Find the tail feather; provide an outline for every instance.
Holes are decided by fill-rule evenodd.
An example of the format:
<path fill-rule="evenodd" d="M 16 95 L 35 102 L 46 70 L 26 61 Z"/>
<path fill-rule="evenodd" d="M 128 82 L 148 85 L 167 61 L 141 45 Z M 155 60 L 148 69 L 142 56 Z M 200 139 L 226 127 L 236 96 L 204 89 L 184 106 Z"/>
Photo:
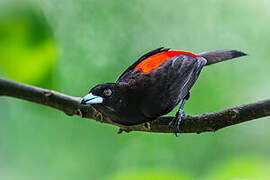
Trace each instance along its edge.
<path fill-rule="evenodd" d="M 210 65 L 216 63 L 231 59 L 247 55 L 246 53 L 240 51 L 232 50 L 216 50 L 218 51 L 204 52 L 197 55 L 203 57 L 207 60 L 207 61 L 206 65 Z"/>

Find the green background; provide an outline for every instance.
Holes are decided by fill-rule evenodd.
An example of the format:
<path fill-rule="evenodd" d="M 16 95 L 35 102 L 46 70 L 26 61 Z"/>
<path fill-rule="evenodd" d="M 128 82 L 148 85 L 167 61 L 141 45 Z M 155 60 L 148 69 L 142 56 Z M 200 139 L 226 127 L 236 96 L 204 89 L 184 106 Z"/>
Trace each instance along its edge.
<path fill-rule="evenodd" d="M 147 0 L 47 0 L 25 1 L 0 0 L 0 76 L 5 78 L 62 92 L 70 95 L 82 97 L 96 84 L 115 81 L 122 71 L 143 54 L 150 50 L 163 46 L 178 50 L 190 51 L 194 53 L 220 49 L 235 49 L 245 51 L 249 56 L 207 67 L 202 72 L 191 92 L 191 97 L 185 108 L 185 112 L 192 115 L 220 110 L 225 108 L 269 98 L 270 56 L 269 48 L 270 36 L 270 2 L 263 0 L 229 0 L 225 1 L 207 0 L 192 1 L 188 0 Z M 133 180 L 142 179 L 181 179 L 185 180 L 198 179 L 210 180 L 247 179 L 270 179 L 270 118 L 265 118 L 233 126 L 214 133 L 192 134 L 184 134 L 177 138 L 170 134 L 161 134 L 132 132 L 118 135 L 116 127 L 98 123 L 92 120 L 66 116 L 64 113 L 39 105 L 8 97 L 0 97 L 0 179 L 6 180 L 53 179 L 77 180 L 92 179 L 119 180 L 129 179 Z"/>

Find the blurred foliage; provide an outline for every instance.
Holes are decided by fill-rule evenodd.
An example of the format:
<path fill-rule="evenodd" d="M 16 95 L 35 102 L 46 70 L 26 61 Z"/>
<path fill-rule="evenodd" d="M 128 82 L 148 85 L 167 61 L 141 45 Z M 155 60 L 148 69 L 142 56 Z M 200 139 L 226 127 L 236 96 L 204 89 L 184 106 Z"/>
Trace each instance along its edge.
<path fill-rule="evenodd" d="M 56 53 L 55 44 L 53 40 L 52 32 L 39 9 L 35 7 L 18 4 L 6 9 L 2 6 L 0 16 L 0 52 L 2 52 L 0 55 L 0 65 L 5 73 L 11 78 L 15 80 L 27 83 L 31 83 L 37 85 L 43 85 L 50 88 L 52 72 L 56 59 Z"/>
<path fill-rule="evenodd" d="M 217 167 L 212 170 L 214 172 L 206 179 L 210 180 L 214 180 L 218 179 L 219 180 L 248 179 L 268 180 L 270 175 L 269 166 L 264 166 L 264 162 L 261 160 L 257 158 L 253 157 L 249 155 L 250 156 L 245 156 L 236 158 L 232 158 L 232 159 Z"/>
<path fill-rule="evenodd" d="M 127 175 L 119 175 L 114 178 L 115 177 L 110 177 L 107 179 L 112 180 L 143 180 L 141 179 L 146 180 L 189 180 L 193 179 L 191 178 L 186 175 L 172 175 L 175 174 L 169 171 L 167 172 L 163 172 L 162 170 L 150 170 L 146 171 L 142 171 L 138 173 L 126 172 L 122 173 Z"/>
<path fill-rule="evenodd" d="M 186 114 L 196 114 L 220 110 L 232 106 L 269 98 L 270 56 L 268 48 L 270 40 L 269 32 L 270 2 L 262 0 L 256 1 L 249 0 L 229 1 L 202 0 L 194 1 L 184 0 L 180 1 L 140 0 L 129 1 L 121 0 L 60 0 L 56 1 L 50 0 L 1 0 L 0 5 L 0 76 L 10 79 L 53 89 L 75 96 L 84 96 L 94 84 L 115 81 L 122 71 L 145 52 L 161 46 L 170 47 L 174 49 L 197 52 L 220 49 L 235 49 L 245 51 L 250 56 L 227 62 L 205 68 L 191 92 L 191 97 L 185 108 Z M 0 97 L 0 179 L 10 180 L 17 179 L 111 179 L 115 180 L 128 179 L 222 179 L 267 179 L 269 173 L 270 143 L 269 118 L 233 126 L 214 133 L 182 135 L 178 138 L 167 134 L 154 134 L 133 132 L 129 134 L 116 135 L 117 128 L 76 117 L 69 117 L 62 113 L 46 107 L 12 98 Z"/>

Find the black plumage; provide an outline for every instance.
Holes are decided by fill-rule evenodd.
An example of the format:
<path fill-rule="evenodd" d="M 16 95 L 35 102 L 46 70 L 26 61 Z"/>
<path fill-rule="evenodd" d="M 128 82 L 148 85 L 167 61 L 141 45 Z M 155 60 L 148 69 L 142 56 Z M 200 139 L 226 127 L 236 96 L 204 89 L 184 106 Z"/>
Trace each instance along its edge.
<path fill-rule="evenodd" d="M 239 51 L 229 50 L 225 50 L 203 53 L 196 56 L 185 54 L 173 57 L 163 63 L 157 68 L 146 74 L 143 73 L 139 70 L 133 70 L 136 66 L 149 57 L 169 50 L 170 49 L 158 48 L 144 55 L 140 58 L 126 70 L 121 74 L 116 83 L 111 83 L 101 84 L 96 86 L 90 90 L 91 94 L 86 96 L 82 101 L 83 104 L 91 104 L 98 110 L 111 118 L 115 122 L 125 125 L 134 125 L 150 121 L 158 117 L 169 113 L 182 99 L 187 99 L 190 90 L 196 81 L 202 69 L 206 65 L 216 63 L 225 60 L 245 55 L 245 54 Z M 96 98 L 100 98 L 98 104 L 96 100 L 92 100 Z M 180 117 L 181 120 L 182 113 Z"/>

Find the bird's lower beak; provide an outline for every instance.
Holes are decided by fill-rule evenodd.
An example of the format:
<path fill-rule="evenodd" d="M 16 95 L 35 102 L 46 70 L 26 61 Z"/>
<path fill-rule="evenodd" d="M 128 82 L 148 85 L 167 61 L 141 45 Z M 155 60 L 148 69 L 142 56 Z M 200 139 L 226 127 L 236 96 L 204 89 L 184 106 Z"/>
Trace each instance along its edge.
<path fill-rule="evenodd" d="M 99 96 L 96 96 L 91 93 L 90 93 L 84 97 L 83 98 L 81 102 L 81 104 L 95 104 L 102 103 L 103 102 L 103 98 Z"/>

